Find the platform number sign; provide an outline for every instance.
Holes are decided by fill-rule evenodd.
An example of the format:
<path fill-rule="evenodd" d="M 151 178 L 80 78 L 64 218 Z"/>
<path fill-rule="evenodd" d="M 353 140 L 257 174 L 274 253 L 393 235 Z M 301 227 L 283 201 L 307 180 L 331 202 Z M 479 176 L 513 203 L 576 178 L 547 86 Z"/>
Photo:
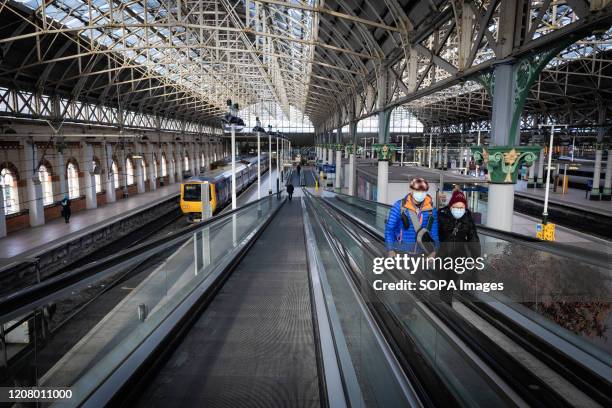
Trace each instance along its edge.
<path fill-rule="evenodd" d="M 547 241 L 554 241 L 555 239 L 555 224 L 549 223 L 545 224 L 536 224 L 536 237 L 539 239 Z"/>

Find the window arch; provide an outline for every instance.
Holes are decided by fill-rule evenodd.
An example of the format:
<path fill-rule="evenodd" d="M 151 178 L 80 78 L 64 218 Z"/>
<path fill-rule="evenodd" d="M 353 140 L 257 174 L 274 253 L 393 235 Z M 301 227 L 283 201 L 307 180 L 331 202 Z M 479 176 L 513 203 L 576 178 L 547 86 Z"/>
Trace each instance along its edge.
<path fill-rule="evenodd" d="M 182 170 L 186 171 L 189 171 L 189 160 L 188 156 L 185 156 L 184 159 L 184 169 Z"/>
<path fill-rule="evenodd" d="M 42 189 L 43 205 L 48 205 L 53 203 L 53 199 L 52 182 L 51 175 L 46 165 L 41 164 L 38 169 L 38 174 Z"/>
<path fill-rule="evenodd" d="M 0 185 L 3 189 L 3 198 L 4 208 L 5 214 L 10 214 L 15 213 L 19 211 L 18 192 L 16 174 L 7 167 L 3 167 L 0 171 Z"/>
<path fill-rule="evenodd" d="M 68 195 L 70 199 L 79 198 L 79 182 L 78 169 L 74 162 L 69 162 L 67 168 L 67 177 L 68 191 Z"/>
<path fill-rule="evenodd" d="M 119 183 L 119 174 L 118 167 L 115 161 L 113 159 L 111 167 L 114 185 L 114 188 L 119 188 L 120 184 Z"/>
<path fill-rule="evenodd" d="M 126 171 L 125 169 L 126 175 L 126 185 L 130 185 L 134 184 L 134 167 L 131 158 L 127 158 L 126 161 L 125 166 L 126 164 Z"/>
<path fill-rule="evenodd" d="M 153 167 L 153 175 L 154 179 L 157 179 L 159 177 L 158 172 L 158 165 L 157 158 L 154 154 L 153 157 L 152 163 Z"/>
<path fill-rule="evenodd" d="M 167 176 L 167 163 L 166 159 L 165 154 L 162 154 L 161 157 L 161 176 L 163 177 Z"/>

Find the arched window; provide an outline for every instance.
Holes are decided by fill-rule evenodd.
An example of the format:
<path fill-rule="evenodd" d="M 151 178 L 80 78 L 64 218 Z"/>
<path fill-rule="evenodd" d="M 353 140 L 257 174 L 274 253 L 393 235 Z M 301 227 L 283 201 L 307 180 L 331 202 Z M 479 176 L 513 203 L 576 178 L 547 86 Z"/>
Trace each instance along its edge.
<path fill-rule="evenodd" d="M 189 170 L 189 160 L 187 156 L 185 156 L 184 159 L 184 169 L 182 170 L 187 171 Z"/>
<path fill-rule="evenodd" d="M 147 173 L 147 167 L 145 162 L 144 159 L 142 159 L 140 160 L 142 168 L 143 180 L 146 182 L 148 178 Z"/>
<path fill-rule="evenodd" d="M 112 167 L 112 174 L 115 188 L 119 188 L 119 173 L 117 165 L 115 161 L 113 161 L 112 164 L 111 169 Z"/>
<path fill-rule="evenodd" d="M 156 157 L 153 157 L 153 174 L 154 178 L 158 178 L 158 166 Z"/>
<path fill-rule="evenodd" d="M 134 184 L 134 169 L 133 164 L 130 158 L 126 159 L 126 185 L 130 185 Z"/>
<path fill-rule="evenodd" d="M 203 167 L 205 163 L 205 156 L 203 152 L 201 155 L 201 166 Z"/>
<path fill-rule="evenodd" d="M 78 171 L 74 163 L 70 162 L 67 168 L 67 174 L 68 194 L 70 199 L 79 198 L 79 182 Z"/>
<path fill-rule="evenodd" d="M 161 157 L 161 176 L 163 177 L 167 176 L 167 164 L 166 160 L 165 155 L 162 154 Z"/>
<path fill-rule="evenodd" d="M 51 176 L 46 166 L 44 165 L 40 165 L 38 171 L 39 178 L 41 185 L 42 189 L 43 205 L 48 205 L 53 203 L 53 199 L 52 184 Z"/>
<path fill-rule="evenodd" d="M 95 189 L 96 193 L 100 193 L 102 190 L 101 175 L 99 174 L 100 172 L 98 168 L 98 165 L 95 160 L 92 163 L 92 169 L 94 173 L 95 187 Z"/>
<path fill-rule="evenodd" d="M 3 199 L 5 211 L 5 214 L 10 214 L 18 212 L 19 210 L 17 183 L 11 171 L 7 168 L 3 168 L 0 172 L 0 186 L 2 186 L 3 192 Z"/>

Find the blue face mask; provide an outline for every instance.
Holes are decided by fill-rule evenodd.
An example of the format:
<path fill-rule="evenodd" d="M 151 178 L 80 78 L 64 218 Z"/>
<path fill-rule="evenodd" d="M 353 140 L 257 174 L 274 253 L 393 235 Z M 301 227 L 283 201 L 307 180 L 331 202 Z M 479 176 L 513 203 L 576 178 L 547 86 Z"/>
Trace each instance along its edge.
<path fill-rule="evenodd" d="M 419 191 L 414 191 L 413 193 L 412 191 L 412 196 L 415 202 L 420 203 L 424 201 L 427 195 L 427 192 Z"/>
<path fill-rule="evenodd" d="M 451 207 L 451 213 L 455 219 L 459 219 L 462 218 L 465 213 L 465 208 L 461 208 Z"/>

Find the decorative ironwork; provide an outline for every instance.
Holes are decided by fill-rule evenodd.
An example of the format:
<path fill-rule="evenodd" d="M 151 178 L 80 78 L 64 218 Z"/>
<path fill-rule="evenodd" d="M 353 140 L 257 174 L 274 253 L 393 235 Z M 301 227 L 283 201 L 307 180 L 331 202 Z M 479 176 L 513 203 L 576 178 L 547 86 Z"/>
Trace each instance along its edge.
<path fill-rule="evenodd" d="M 489 173 L 491 183 L 512 184 L 516 183 L 518 170 L 523 163 L 529 166 L 533 165 L 539 155 L 540 147 L 536 146 L 500 146 L 492 147 L 470 146 L 477 164 L 486 166 Z"/>
<path fill-rule="evenodd" d="M 380 161 L 391 161 L 393 157 L 394 153 L 397 149 L 395 145 L 393 144 L 375 144 L 373 145 L 373 149 L 377 154 L 379 162 Z"/>

